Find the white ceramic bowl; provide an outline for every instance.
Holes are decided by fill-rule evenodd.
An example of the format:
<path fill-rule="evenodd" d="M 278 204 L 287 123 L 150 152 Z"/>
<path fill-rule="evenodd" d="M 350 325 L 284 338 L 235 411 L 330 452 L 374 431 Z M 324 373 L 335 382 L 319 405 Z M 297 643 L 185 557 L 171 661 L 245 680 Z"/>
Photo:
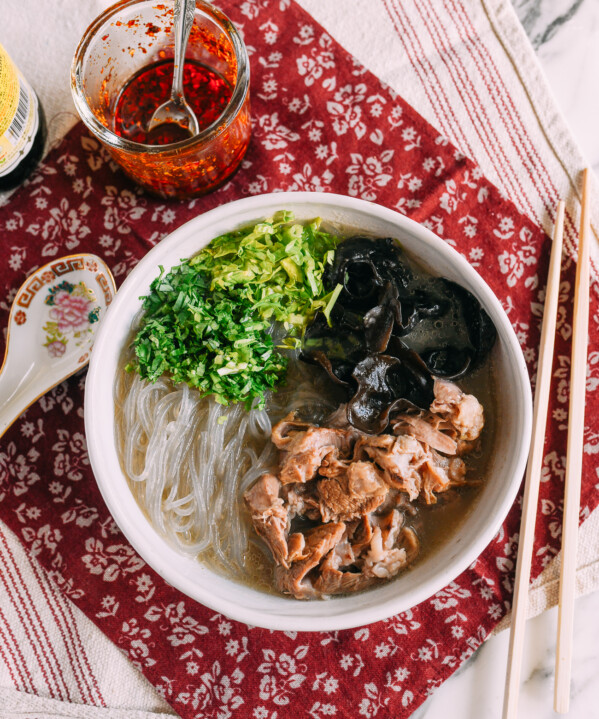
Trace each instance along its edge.
<path fill-rule="evenodd" d="M 275 193 L 239 200 L 200 215 L 173 232 L 143 258 L 119 290 L 97 334 L 86 385 L 85 404 L 85 425 L 91 463 L 102 495 L 117 524 L 144 560 L 173 586 L 212 609 L 247 624 L 282 630 L 334 630 L 369 624 L 412 607 L 437 592 L 469 566 L 494 537 L 513 502 L 523 476 L 530 439 L 532 408 L 529 378 L 518 341 L 504 311 L 491 290 L 465 259 L 428 229 L 391 210 L 361 200 L 327 193 Z M 299 221 L 318 216 L 353 231 L 398 238 L 404 248 L 434 274 L 442 275 L 467 287 L 480 301 L 497 327 L 498 339 L 494 351 L 500 420 L 490 467 L 476 505 L 454 537 L 395 580 L 359 595 L 307 602 L 263 593 L 218 575 L 200 563 L 178 553 L 152 528 L 130 491 L 115 449 L 113 387 L 121 350 L 130 332 L 132 319 L 141 307 L 139 297 L 146 294 L 161 264 L 167 269 L 202 249 L 213 237 L 265 218 L 282 209 L 292 210 Z"/>

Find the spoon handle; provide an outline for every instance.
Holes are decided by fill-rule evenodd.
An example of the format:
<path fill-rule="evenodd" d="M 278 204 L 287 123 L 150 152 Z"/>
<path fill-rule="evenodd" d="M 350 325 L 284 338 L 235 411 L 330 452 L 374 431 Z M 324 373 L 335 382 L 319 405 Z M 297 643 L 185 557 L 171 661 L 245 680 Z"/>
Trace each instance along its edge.
<path fill-rule="evenodd" d="M 185 61 L 185 52 L 194 19 L 196 6 L 195 0 L 175 0 L 174 16 L 175 34 L 175 43 L 174 72 L 171 99 L 177 101 L 183 96 L 183 73 Z"/>
<path fill-rule="evenodd" d="M 25 410 L 31 404 L 48 389 L 43 383 L 43 375 L 32 361 L 29 366 L 6 364 L 0 372 L 0 438 L 6 431 Z"/>

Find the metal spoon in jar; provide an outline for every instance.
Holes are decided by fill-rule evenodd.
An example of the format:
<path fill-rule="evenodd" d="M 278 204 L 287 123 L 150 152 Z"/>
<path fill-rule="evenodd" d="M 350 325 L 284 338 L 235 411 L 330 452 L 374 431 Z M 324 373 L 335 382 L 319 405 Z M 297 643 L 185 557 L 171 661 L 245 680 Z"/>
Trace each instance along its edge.
<path fill-rule="evenodd" d="M 170 99 L 158 107 L 153 114 L 148 126 L 149 134 L 160 126 L 168 123 L 177 125 L 193 136 L 199 133 L 199 126 L 198 121 L 193 111 L 185 99 L 183 87 L 183 72 L 185 60 L 185 52 L 193 23 L 196 6 L 195 0 L 175 0 L 174 15 L 175 37 L 175 47 L 173 81 Z"/>
<path fill-rule="evenodd" d="M 97 327 L 115 293 L 115 283 L 109 268 L 100 258 L 91 254 L 78 254 L 57 259 L 43 266 L 30 275 L 19 289 L 11 307 L 7 332 L 5 357 L 0 372 L 0 437 L 26 409 L 44 394 L 87 364 Z"/>

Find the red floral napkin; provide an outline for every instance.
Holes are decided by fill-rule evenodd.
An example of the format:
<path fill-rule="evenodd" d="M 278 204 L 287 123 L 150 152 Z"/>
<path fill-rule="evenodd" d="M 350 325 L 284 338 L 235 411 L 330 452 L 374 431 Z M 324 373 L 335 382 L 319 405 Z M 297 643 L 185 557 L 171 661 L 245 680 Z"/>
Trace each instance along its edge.
<path fill-rule="evenodd" d="M 480 170 L 405 103 L 343 51 L 306 13 L 290 0 L 251 2 L 244 16 L 232 0 L 220 4 L 243 31 L 251 54 L 253 139 L 243 166 L 231 182 L 210 196 L 184 203 L 170 203 L 144 196 L 111 161 L 99 144 L 79 124 L 49 157 L 30 182 L 0 209 L 2 320 L 6 325 L 10 302 L 27 273 L 50 259 L 76 250 L 99 253 L 111 266 L 118 282 L 152 246 L 175 227 L 199 213 L 238 197 L 277 190 L 324 190 L 353 195 L 391 207 L 430 227 L 460 251 L 499 295 L 520 339 L 531 373 L 535 367 L 550 240 L 483 177 Z M 104 505 L 90 469 L 84 438 L 82 402 L 85 374 L 80 374 L 56 388 L 28 410 L 0 442 L 0 516 L 64 591 L 134 662 L 182 717 L 249 717 L 275 719 L 293 708 L 293 716 L 407 716 L 476 649 L 509 608 L 516 551 L 518 507 L 514 506 L 499 534 L 472 567 L 441 592 L 409 611 L 374 625 L 350 631 L 305 634 L 271 632 L 236 623 L 197 604 L 169 586 L 142 562 L 121 534 Z M 565 259 L 553 392 L 533 568 L 535 575 L 559 549 L 574 266 L 570 257 Z M 582 518 L 598 505 L 599 407 L 596 392 L 588 396 Z M 596 321 L 591 325 L 590 389 L 599 383 Z M 596 286 L 592 296 L 592 317 L 597 317 Z"/>

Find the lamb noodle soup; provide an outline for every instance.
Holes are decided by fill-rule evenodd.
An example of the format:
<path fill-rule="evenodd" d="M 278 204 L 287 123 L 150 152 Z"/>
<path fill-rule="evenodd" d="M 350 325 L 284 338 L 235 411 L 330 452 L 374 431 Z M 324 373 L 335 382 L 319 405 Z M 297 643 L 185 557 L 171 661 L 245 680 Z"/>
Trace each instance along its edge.
<path fill-rule="evenodd" d="M 115 387 L 117 443 L 121 464 L 135 498 L 155 529 L 174 547 L 237 582 L 300 599 L 315 599 L 364 590 L 390 580 L 458 533 L 482 486 L 494 441 L 496 414 L 491 353 L 496 334 L 493 324 L 474 296 L 460 285 L 423 271 L 393 238 L 350 236 L 325 231 L 318 219 L 300 224 L 286 211 L 256 225 L 215 238 L 208 247 L 154 279 L 123 355 Z"/>

